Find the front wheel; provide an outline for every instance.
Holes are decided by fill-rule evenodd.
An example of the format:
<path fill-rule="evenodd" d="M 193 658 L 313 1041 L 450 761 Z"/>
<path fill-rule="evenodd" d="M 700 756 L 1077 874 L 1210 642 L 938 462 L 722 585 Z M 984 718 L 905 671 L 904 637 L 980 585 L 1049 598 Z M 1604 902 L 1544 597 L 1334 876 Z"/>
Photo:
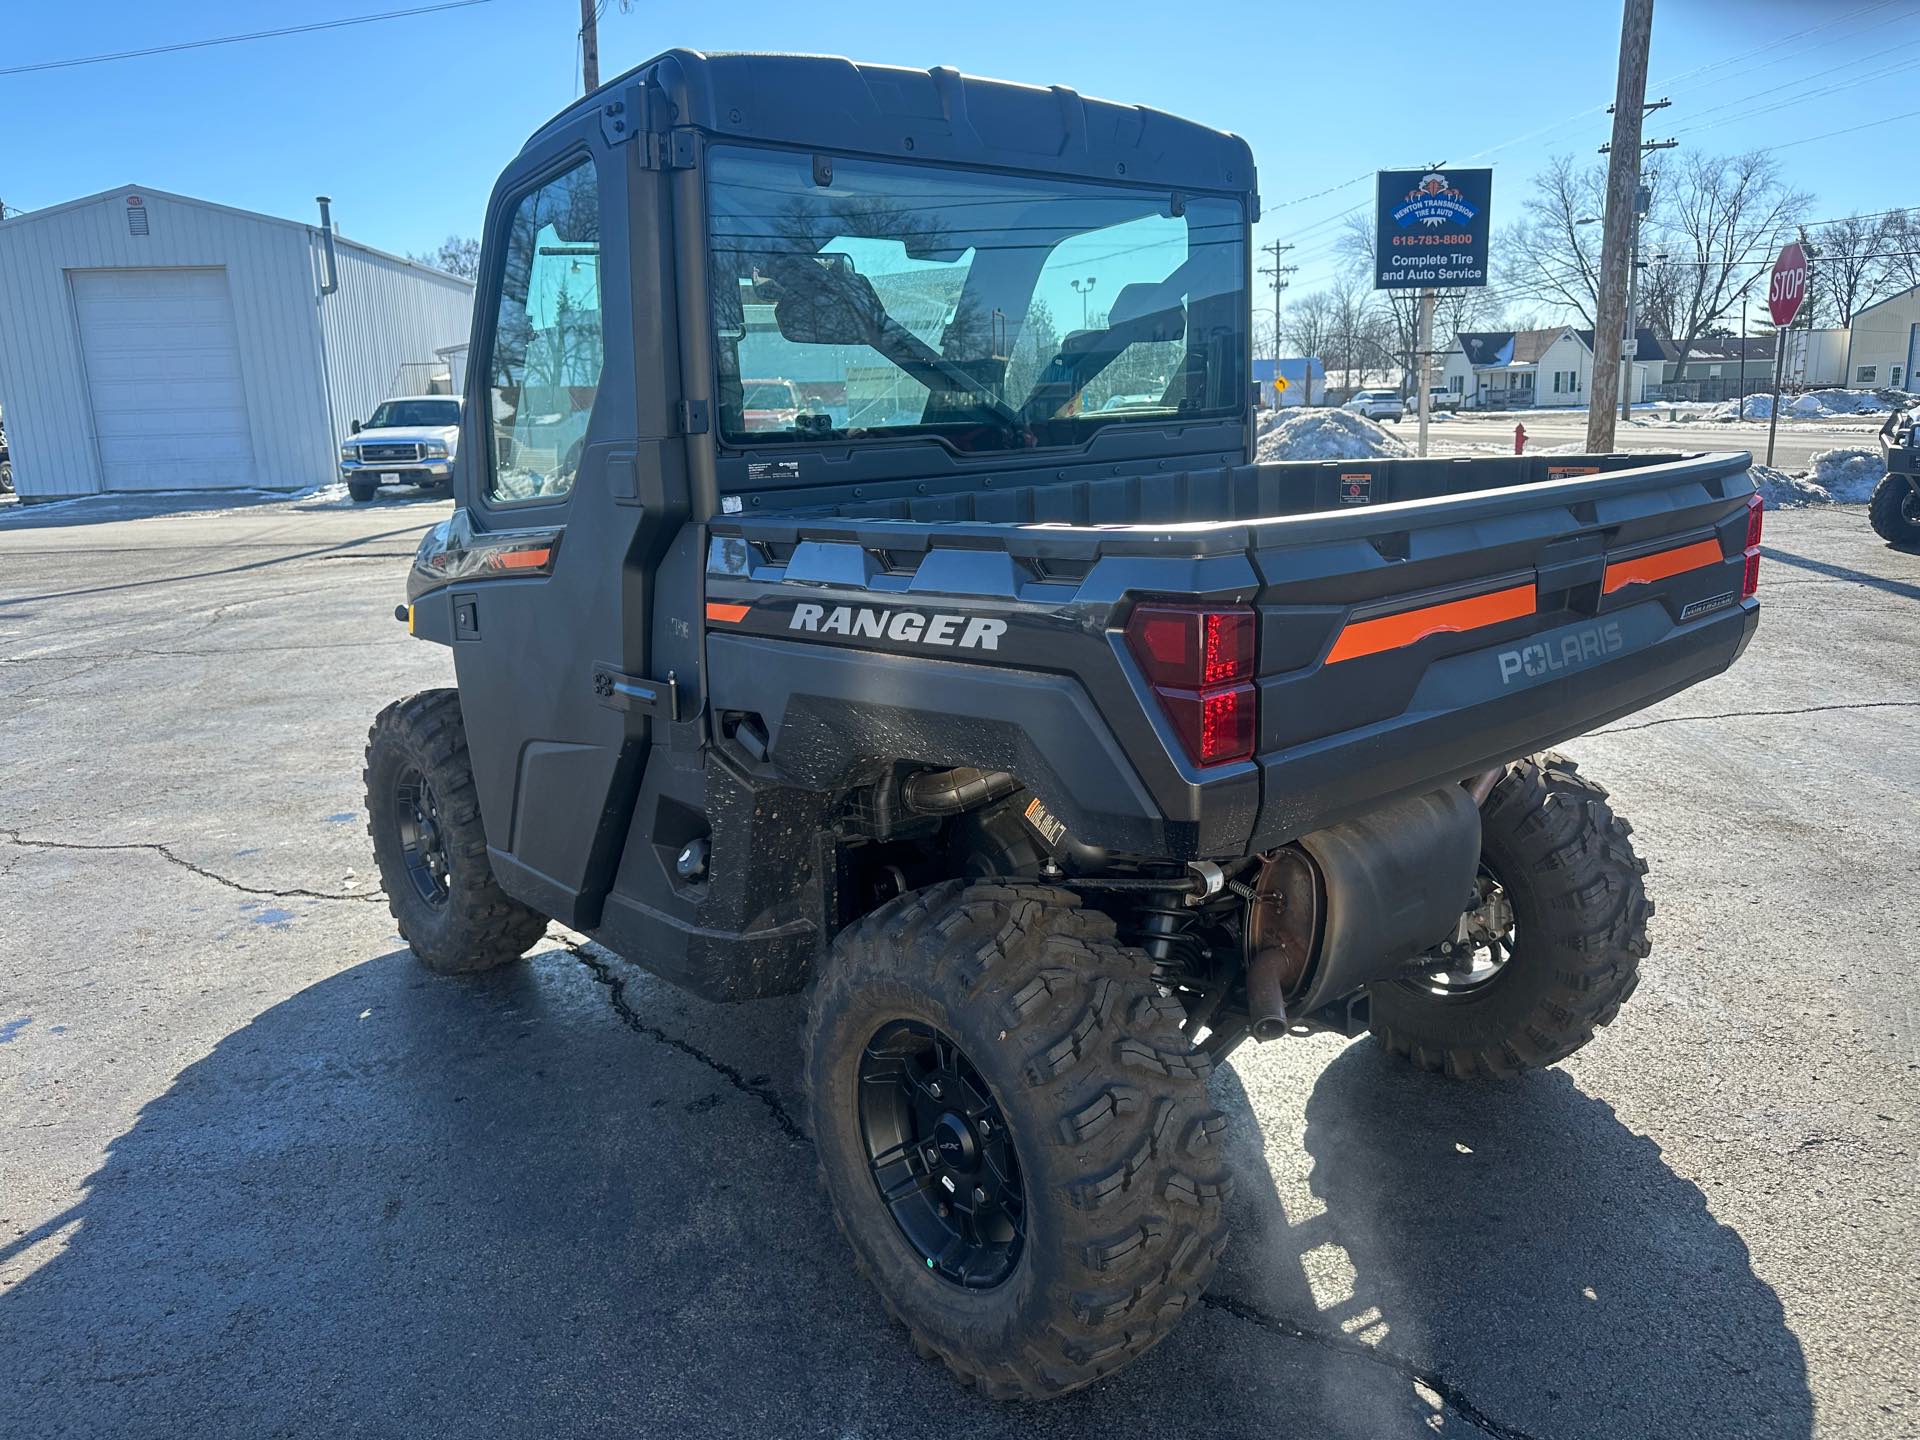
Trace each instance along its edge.
<path fill-rule="evenodd" d="M 348 489 L 352 501 L 357 504 L 364 504 L 372 501 L 377 493 L 378 485 L 376 481 L 367 481 L 355 478 L 348 481 Z"/>
<path fill-rule="evenodd" d="M 1906 474 L 1890 473 L 1882 478 L 1871 496 L 1868 509 L 1870 523 L 1875 532 L 1890 543 L 1902 546 L 1920 545 L 1920 487 Z"/>
<path fill-rule="evenodd" d="M 1226 1241 L 1223 1207 L 1230 1185 L 1219 1140 L 1224 1121 L 1207 1100 L 1208 1060 L 1185 1037 L 1182 1006 L 1156 988 L 1146 953 L 1117 941 L 1113 921 L 1059 888 L 953 881 L 895 899 L 841 934 L 821 971 L 808 1019 L 806 1074 L 812 1126 L 838 1224 L 888 1311 L 910 1331 L 916 1350 L 996 1398 L 1041 1398 L 1073 1391 L 1125 1365 L 1159 1341 L 1199 1296 Z"/>
<path fill-rule="evenodd" d="M 1551 753 L 1515 763 L 1489 796 L 1482 813 L 1483 846 L 1478 901 L 1443 963 L 1419 976 L 1377 983 L 1369 988 L 1372 1032 L 1383 1047 L 1422 1068 L 1461 1078 L 1506 1077 L 1554 1063 L 1579 1049 L 1614 1018 L 1637 984 L 1639 961 L 1651 952 L 1645 926 L 1654 909 L 1642 885 L 1646 866 L 1633 851 L 1630 826 L 1612 813 L 1603 787 L 1580 777 L 1572 759 Z"/>
<path fill-rule="evenodd" d="M 490 867 L 457 690 L 426 691 L 383 709 L 369 731 L 364 776 L 369 824 L 377 868 L 401 935 L 428 968 L 443 973 L 477 972 L 517 960 L 542 937 L 547 919 L 502 892 Z"/>

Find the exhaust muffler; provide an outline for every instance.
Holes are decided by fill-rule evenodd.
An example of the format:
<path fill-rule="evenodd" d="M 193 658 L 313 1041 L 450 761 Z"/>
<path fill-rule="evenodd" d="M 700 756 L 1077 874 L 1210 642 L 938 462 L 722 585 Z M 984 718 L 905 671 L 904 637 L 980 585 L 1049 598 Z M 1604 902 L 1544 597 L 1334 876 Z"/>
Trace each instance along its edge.
<path fill-rule="evenodd" d="M 1372 983 L 1399 974 L 1405 963 L 1451 936 L 1474 899 L 1481 845 L 1480 812 L 1473 796 L 1460 785 L 1396 802 L 1314 833 L 1261 857 L 1247 931 L 1247 986 L 1251 1032 L 1260 1041 L 1275 1038 L 1308 1016 Z"/>

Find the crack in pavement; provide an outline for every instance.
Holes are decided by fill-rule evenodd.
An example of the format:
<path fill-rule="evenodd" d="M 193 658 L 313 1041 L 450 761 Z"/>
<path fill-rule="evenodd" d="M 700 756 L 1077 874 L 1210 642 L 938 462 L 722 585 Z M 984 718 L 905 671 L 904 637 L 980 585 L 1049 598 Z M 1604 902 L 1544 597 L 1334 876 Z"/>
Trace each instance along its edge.
<path fill-rule="evenodd" d="M 790 1139 L 811 1145 L 812 1141 L 787 1109 L 777 1093 L 767 1086 L 753 1083 L 734 1067 L 706 1053 L 691 1043 L 645 1021 L 625 998 L 625 979 L 614 972 L 611 967 L 579 945 L 563 940 L 564 947 L 587 968 L 597 983 L 608 988 L 611 1007 L 622 1022 L 636 1032 L 679 1051 L 718 1074 L 737 1090 L 758 1100 L 768 1111 L 777 1127 Z"/>
<path fill-rule="evenodd" d="M 1274 1316 L 1242 1301 L 1210 1291 L 1201 1294 L 1201 1303 L 1279 1335 L 1317 1345 L 1333 1352 L 1387 1369 L 1434 1392 L 1451 1409 L 1497 1440 L 1534 1440 L 1527 1432 L 1507 1425 L 1486 1414 L 1445 1377 L 1421 1367 L 1409 1359 L 1342 1335 L 1313 1329 L 1286 1318 Z"/>
<path fill-rule="evenodd" d="M 97 843 L 63 842 L 23 836 L 19 831 L 0 826 L 0 842 L 20 848 L 88 852 L 142 851 L 155 853 L 174 865 L 229 889 L 246 894 L 279 899 L 305 898 L 326 901 L 349 901 L 363 903 L 384 903 L 387 898 L 382 890 L 362 894 L 321 892 L 303 888 L 273 889 L 250 886 L 226 877 L 177 855 L 165 844 L 154 842 Z"/>
<path fill-rule="evenodd" d="M 1602 728 L 1587 733 L 1593 736 L 1624 733 L 1674 723 L 1749 718 L 1785 717 L 1838 711 L 1871 710 L 1885 708 L 1920 708 L 1920 701 L 1889 700 L 1885 701 L 1851 702 L 1772 710 L 1751 710 L 1665 717 L 1632 724 Z"/>
<path fill-rule="evenodd" d="M 1202 1303 L 1274 1333 L 1387 1368 L 1430 1389 L 1452 1410 L 1497 1440 L 1534 1440 L 1527 1433 L 1507 1425 L 1486 1414 L 1451 1381 L 1404 1358 L 1340 1335 L 1317 1330 L 1286 1318 L 1270 1315 L 1244 1302 L 1210 1291 L 1199 1296 Z M 776 1125 L 788 1138 L 810 1145 L 814 1143 L 770 1088 L 750 1082 L 738 1069 L 710 1055 L 689 1042 L 645 1021 L 625 997 L 625 981 L 608 963 L 571 940 L 562 940 L 562 946 L 588 970 L 596 982 L 608 988 L 611 1007 L 627 1028 L 685 1054 L 720 1075 L 735 1089 L 762 1102 Z"/>

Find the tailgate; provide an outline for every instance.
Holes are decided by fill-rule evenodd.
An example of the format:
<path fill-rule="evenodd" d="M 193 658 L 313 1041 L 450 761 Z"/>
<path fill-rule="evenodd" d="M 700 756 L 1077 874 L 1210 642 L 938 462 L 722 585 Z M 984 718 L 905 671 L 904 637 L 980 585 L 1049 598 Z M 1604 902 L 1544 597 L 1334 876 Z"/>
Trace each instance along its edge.
<path fill-rule="evenodd" d="M 1462 497 L 1438 508 L 1422 503 L 1369 507 L 1365 513 L 1253 528 L 1253 554 L 1260 577 L 1259 742 L 1263 803 L 1250 848 L 1263 849 L 1395 797 L 1460 778 L 1585 732 L 1720 672 L 1740 654 L 1757 623 L 1757 602 L 1747 594 L 1751 486 L 1744 456 L 1713 456 L 1564 484 Z"/>

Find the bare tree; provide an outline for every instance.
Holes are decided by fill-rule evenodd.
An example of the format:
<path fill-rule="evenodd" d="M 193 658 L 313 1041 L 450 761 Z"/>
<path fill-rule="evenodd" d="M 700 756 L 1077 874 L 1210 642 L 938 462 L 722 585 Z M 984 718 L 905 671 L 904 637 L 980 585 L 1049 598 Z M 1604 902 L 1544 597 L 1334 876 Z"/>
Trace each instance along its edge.
<path fill-rule="evenodd" d="M 1740 294 L 1757 268 L 1790 236 L 1811 198 L 1782 182 L 1777 162 L 1765 152 L 1757 151 L 1731 157 L 1689 156 L 1670 172 L 1656 220 L 1648 229 L 1668 258 L 1658 283 L 1670 287 L 1665 329 L 1678 349 L 1678 363 L 1684 367 L 1693 343 L 1738 306 Z"/>
<path fill-rule="evenodd" d="M 1345 372 L 1343 379 L 1350 387 L 1357 372 L 1363 387 L 1368 373 L 1379 372 L 1383 377 L 1388 369 L 1405 361 L 1406 351 L 1395 347 L 1395 324 L 1388 307 L 1378 302 L 1373 291 L 1350 278 L 1338 281 L 1328 295 L 1331 327 L 1320 356 L 1329 368 Z"/>
<path fill-rule="evenodd" d="M 1500 307 L 1496 295 L 1486 287 L 1455 287 L 1436 290 L 1434 341 L 1435 352 L 1445 353 L 1457 333 L 1482 322 Z M 1418 289 L 1391 289 L 1375 293 L 1379 319 L 1373 327 L 1385 332 L 1381 342 L 1397 356 L 1411 357 L 1418 346 L 1419 296 Z M 1376 233 L 1372 215 L 1358 214 L 1348 217 L 1337 245 L 1345 262 L 1346 272 L 1352 280 L 1370 284 L 1375 270 Z M 1410 365 L 1404 370 L 1402 392 L 1410 395 L 1417 366 Z"/>
<path fill-rule="evenodd" d="M 1853 313 L 1888 294 L 1890 253 L 1900 248 L 1893 230 L 1899 211 L 1871 218 L 1855 215 L 1829 222 L 1808 232 L 1811 254 L 1808 305 L 1815 322 L 1845 326 Z"/>
<path fill-rule="evenodd" d="M 1583 324 L 1591 328 L 1597 309 L 1601 227 L 1579 223 L 1602 215 L 1605 201 L 1605 167 L 1596 165 L 1580 170 L 1568 156 L 1553 157 L 1545 173 L 1537 175 L 1521 221 L 1506 231 L 1498 252 L 1505 257 L 1501 265 L 1502 285 L 1510 295 L 1548 307 L 1551 312 L 1576 312 Z"/>
<path fill-rule="evenodd" d="M 1895 212 L 1887 217 L 1882 246 L 1882 269 L 1877 287 L 1882 297 L 1900 293 L 1920 285 L 1920 210 L 1907 209 Z"/>
<path fill-rule="evenodd" d="M 474 280 L 478 275 L 480 256 L 480 242 L 474 238 L 449 235 L 435 251 L 413 254 L 408 257 L 420 264 L 429 266 L 464 279 Z"/>
<path fill-rule="evenodd" d="M 1333 298 L 1327 291 L 1314 291 L 1305 295 L 1285 308 L 1281 318 L 1280 335 L 1285 346 L 1301 357 L 1321 359 L 1324 364 L 1329 347 L 1329 338 L 1336 329 Z"/>

